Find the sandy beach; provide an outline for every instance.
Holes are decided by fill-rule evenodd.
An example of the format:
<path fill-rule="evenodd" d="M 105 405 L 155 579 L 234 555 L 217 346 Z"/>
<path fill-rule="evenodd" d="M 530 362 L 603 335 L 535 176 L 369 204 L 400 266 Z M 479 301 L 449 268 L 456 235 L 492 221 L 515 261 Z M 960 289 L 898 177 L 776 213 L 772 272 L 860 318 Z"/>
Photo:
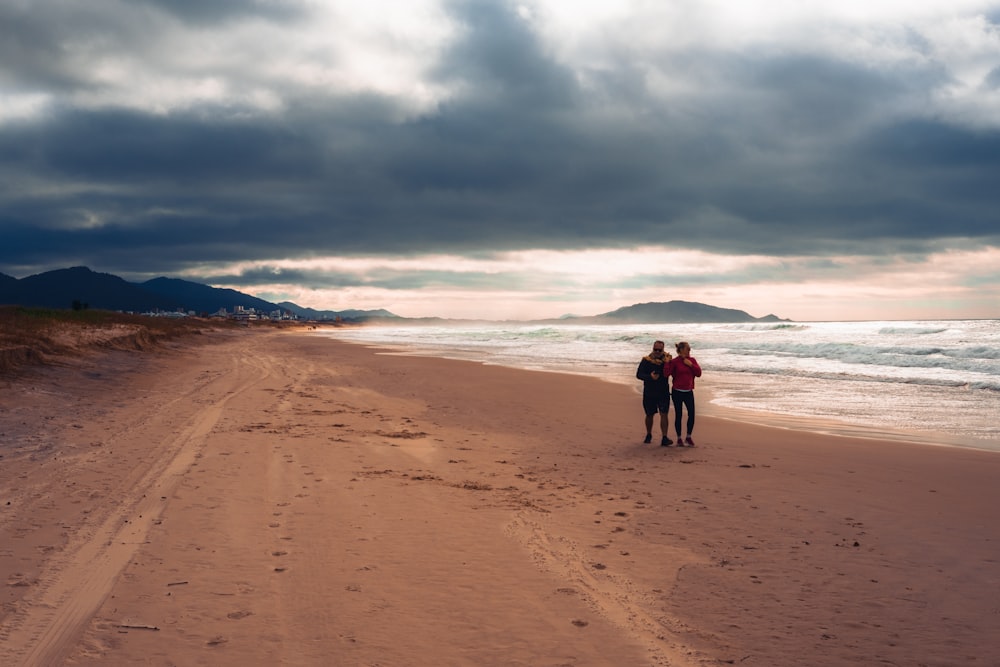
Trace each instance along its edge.
<path fill-rule="evenodd" d="M 390 354 L 301 332 L 235 331 L 158 352 L 118 352 L 0 379 L 0 665 L 768 665 L 1000 665 L 1000 455 L 991 452 L 816 434 L 699 416 L 695 449 L 643 445 L 641 401 L 633 388 L 589 378 Z"/>

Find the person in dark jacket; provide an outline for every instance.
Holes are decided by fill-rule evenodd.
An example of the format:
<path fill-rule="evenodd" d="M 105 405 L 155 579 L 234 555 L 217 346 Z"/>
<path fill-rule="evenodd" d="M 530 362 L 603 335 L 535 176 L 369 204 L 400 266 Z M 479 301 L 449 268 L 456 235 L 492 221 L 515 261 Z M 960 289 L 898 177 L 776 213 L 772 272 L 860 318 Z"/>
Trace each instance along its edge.
<path fill-rule="evenodd" d="M 671 446 L 672 442 L 667 435 L 669 430 L 668 417 L 670 401 L 669 379 L 665 369 L 671 358 L 670 354 L 664 352 L 664 341 L 654 341 L 652 352 L 641 359 L 636 372 L 636 378 L 644 382 L 642 403 L 645 414 L 645 427 L 646 433 L 643 443 L 650 443 L 652 438 L 652 431 L 655 414 L 660 413 L 661 446 Z"/>

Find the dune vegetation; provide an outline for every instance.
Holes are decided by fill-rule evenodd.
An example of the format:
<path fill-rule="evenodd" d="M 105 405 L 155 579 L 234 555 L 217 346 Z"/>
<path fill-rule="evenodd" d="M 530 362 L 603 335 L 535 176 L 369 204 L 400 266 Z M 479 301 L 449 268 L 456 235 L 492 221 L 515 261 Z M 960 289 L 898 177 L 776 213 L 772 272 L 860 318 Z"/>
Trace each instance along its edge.
<path fill-rule="evenodd" d="M 102 349 L 137 350 L 147 349 L 161 342 L 193 334 L 236 326 L 231 322 L 188 318 L 152 317 L 92 309 L 52 309 L 15 306 L 0 306 L 0 373 L 10 372 L 27 365 L 58 363 Z"/>

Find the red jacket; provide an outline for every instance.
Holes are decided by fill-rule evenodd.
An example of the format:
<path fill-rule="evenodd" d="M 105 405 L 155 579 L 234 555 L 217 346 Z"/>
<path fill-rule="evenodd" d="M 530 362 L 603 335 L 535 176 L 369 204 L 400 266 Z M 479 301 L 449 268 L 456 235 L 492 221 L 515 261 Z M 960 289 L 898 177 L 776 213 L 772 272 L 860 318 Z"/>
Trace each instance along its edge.
<path fill-rule="evenodd" d="M 665 373 L 670 375 L 673 378 L 672 383 L 674 389 L 683 390 L 693 390 L 695 386 L 695 378 L 702 376 L 702 371 L 697 361 L 694 357 L 686 358 L 691 362 L 691 366 L 686 365 L 683 358 L 678 356 L 672 359 L 668 364 Z"/>

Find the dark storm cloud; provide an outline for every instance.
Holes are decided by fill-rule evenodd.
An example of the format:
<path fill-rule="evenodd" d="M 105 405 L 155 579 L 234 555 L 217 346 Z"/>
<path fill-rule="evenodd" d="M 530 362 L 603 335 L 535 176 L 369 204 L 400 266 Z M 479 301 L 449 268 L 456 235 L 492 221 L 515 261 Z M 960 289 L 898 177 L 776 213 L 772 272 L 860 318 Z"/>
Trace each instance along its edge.
<path fill-rule="evenodd" d="M 189 24 L 214 26 L 222 23 L 253 18 L 282 22 L 302 18 L 307 12 L 300 2 L 269 0 L 212 0 L 207 2 L 203 0 L 141 0 L 141 4 L 157 8 L 179 18 Z"/>
<path fill-rule="evenodd" d="M 76 65 L 73 61 L 68 47 L 75 30 L 83 28 L 73 15 L 66 21 L 60 21 L 57 16 L 43 8 L 31 8 L 26 4 L 19 7 L 11 3 L 0 3 L 0 86 L 6 89 L 49 90 L 71 89 L 77 82 Z"/>
<path fill-rule="evenodd" d="M 72 29 L 51 10 L 34 13 L 0 8 L 1 83 L 53 93 L 58 100 L 43 114 L 0 124 L 0 269 L 88 264 L 103 270 L 172 272 L 189 263 L 348 254 L 618 246 L 655 243 L 736 253 L 819 254 L 838 252 L 879 253 L 948 235 L 996 241 L 1000 133 L 902 113 L 948 80 L 937 67 L 884 70 L 817 55 L 695 52 L 656 55 L 649 63 L 575 69 L 555 58 L 529 23 L 501 3 L 469 2 L 448 5 L 458 33 L 431 71 L 433 82 L 454 91 L 439 105 L 414 116 L 391 97 L 280 84 L 281 108 L 263 111 L 243 102 L 219 103 L 161 113 L 110 105 L 80 108 L 59 96 L 60 91 L 100 89 L 67 46 L 104 37 L 144 58 L 137 33 L 115 32 L 127 19 L 87 14 Z M 302 7 L 260 2 L 148 2 L 144 3 L 189 24 L 217 27 L 250 17 L 307 23 Z M 704 83 L 667 96 L 653 91 L 652 72 L 667 80 L 693 79 Z M 254 62 L 245 64 L 247 85 L 260 83 Z"/>
<path fill-rule="evenodd" d="M 536 35 L 531 32 L 529 26 L 505 5 L 479 0 L 470 2 L 451 2 L 452 17 L 465 31 L 464 36 L 455 43 L 448 55 L 435 70 L 435 75 L 445 81 L 476 85 L 476 102 L 484 105 L 491 114 L 500 108 L 522 115 L 548 111 L 554 108 L 570 108 L 578 92 L 572 71 L 556 63 L 544 51 Z"/>
<path fill-rule="evenodd" d="M 38 171 L 65 182 L 98 182 L 130 187 L 168 188 L 178 186 L 209 190 L 223 184 L 264 177 L 269 173 L 278 173 L 288 183 L 314 174 L 322 158 L 307 135 L 274 123 L 215 117 L 203 114 L 175 114 L 167 119 L 128 111 L 114 110 L 97 112 L 70 111 L 59 115 L 57 121 L 24 128 L 13 137 L 11 132 L 0 135 L 0 150 L 30 161 Z"/>
<path fill-rule="evenodd" d="M 268 286 L 276 283 L 291 284 L 310 289 L 350 287 L 356 287 L 366 284 L 364 279 L 354 274 L 335 271 L 324 271 L 301 269 L 279 269 L 272 267 L 264 267 L 247 270 L 233 274 L 215 274 L 203 276 L 205 280 L 213 285 L 229 285 L 237 287 L 254 286 Z"/>
<path fill-rule="evenodd" d="M 366 287 L 393 290 L 410 290 L 427 288 L 490 289 L 497 287 L 497 274 L 491 274 L 440 270 L 394 270 L 381 267 L 369 271 L 347 272 L 334 270 L 280 269 L 263 267 L 252 269 L 233 274 L 203 276 L 206 281 L 213 285 L 229 285 L 239 287 L 257 286 L 266 287 L 278 284 L 293 284 L 299 287 L 311 289 L 333 289 L 349 287 Z M 504 289 L 515 289 L 531 287 L 532 278 L 521 274 L 507 273 L 502 276 Z M 547 282 L 552 283 L 551 277 L 546 277 Z"/>

